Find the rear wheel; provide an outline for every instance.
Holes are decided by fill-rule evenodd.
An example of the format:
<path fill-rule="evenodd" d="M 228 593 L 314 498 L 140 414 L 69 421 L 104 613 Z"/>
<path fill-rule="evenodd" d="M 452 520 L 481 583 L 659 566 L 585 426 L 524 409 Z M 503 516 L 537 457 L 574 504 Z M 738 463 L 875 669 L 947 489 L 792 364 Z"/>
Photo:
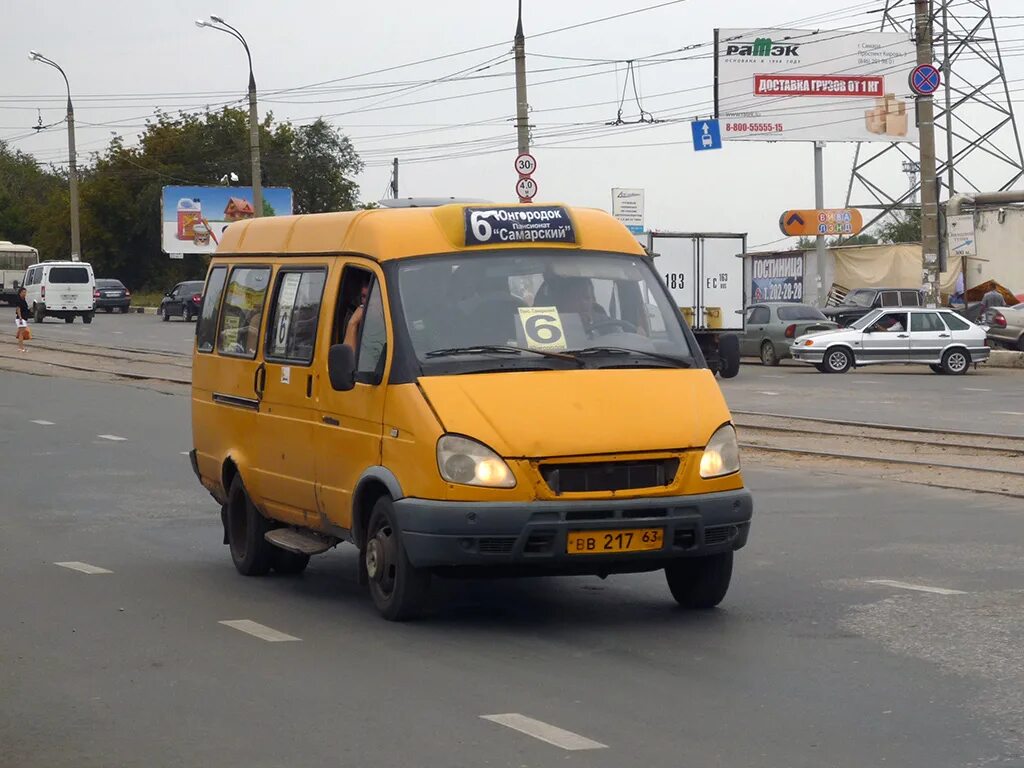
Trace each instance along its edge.
<path fill-rule="evenodd" d="M 165 307 L 161 309 L 162 319 L 163 322 L 168 322 L 170 319 L 170 314 L 168 309 Z"/>
<path fill-rule="evenodd" d="M 429 591 L 430 574 L 423 570 L 414 568 L 406 555 L 400 532 L 395 522 L 393 504 L 390 498 L 382 497 L 376 502 L 370 517 L 363 557 L 371 596 L 378 610 L 384 618 L 393 621 L 402 621 L 416 617 L 422 612 Z"/>
<path fill-rule="evenodd" d="M 852 366 L 852 360 L 851 353 L 846 349 L 842 347 L 834 347 L 827 350 L 824 361 L 827 373 L 846 373 Z"/>
<path fill-rule="evenodd" d="M 945 371 L 942 365 L 936 364 L 930 364 L 929 367 L 934 373 L 939 374 L 944 374 Z"/>
<path fill-rule="evenodd" d="M 246 492 L 240 475 L 235 475 L 228 494 L 227 513 L 227 523 L 228 541 L 233 562 L 239 573 L 249 576 L 259 576 L 267 574 L 272 566 L 276 548 L 264 539 L 265 533 L 271 529 L 271 523 L 259 513 Z"/>
<path fill-rule="evenodd" d="M 183 305 L 181 309 L 181 320 L 184 322 L 188 322 L 191 320 L 188 308 L 186 305 Z"/>
<path fill-rule="evenodd" d="M 827 373 L 828 369 L 825 363 L 815 363 L 814 366 L 819 372 L 823 373 Z"/>
<path fill-rule="evenodd" d="M 1018 351 L 1024 352 L 1024 335 L 1022 335 L 1017 341 L 1015 346 Z"/>
<path fill-rule="evenodd" d="M 36 303 L 33 307 L 33 318 L 35 323 L 42 323 L 46 315 L 45 310 L 42 305 Z"/>
<path fill-rule="evenodd" d="M 733 552 L 726 552 L 719 554 L 678 560 L 665 567 L 666 579 L 671 593 L 680 606 L 691 609 L 708 609 L 716 607 L 724 598 L 730 585 L 733 563 Z"/>
<path fill-rule="evenodd" d="M 86 313 L 82 315 L 83 323 L 87 324 L 91 323 L 93 319 L 94 313 Z"/>
<path fill-rule="evenodd" d="M 760 350 L 760 358 L 763 365 L 768 366 L 778 366 L 780 362 L 774 345 L 770 340 L 767 340 L 762 343 Z"/>
<path fill-rule="evenodd" d="M 732 378 L 738 375 L 740 368 L 740 349 L 738 336 L 734 334 L 724 334 L 719 337 L 718 344 L 718 349 L 720 360 L 719 372 L 722 378 Z"/>
<path fill-rule="evenodd" d="M 956 349 L 947 350 L 942 357 L 942 368 L 945 373 L 953 375 L 960 375 L 966 373 L 970 365 L 970 355 L 965 349 Z"/>
<path fill-rule="evenodd" d="M 72 314 L 71 316 L 67 316 L 63 319 L 66 323 L 71 324 L 74 322 L 74 317 Z"/>

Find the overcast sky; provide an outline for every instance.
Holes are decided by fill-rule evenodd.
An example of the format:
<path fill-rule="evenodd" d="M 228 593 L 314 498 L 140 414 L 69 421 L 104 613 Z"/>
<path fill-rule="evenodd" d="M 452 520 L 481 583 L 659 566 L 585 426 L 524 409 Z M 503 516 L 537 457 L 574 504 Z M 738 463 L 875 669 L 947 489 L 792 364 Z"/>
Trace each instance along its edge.
<path fill-rule="evenodd" d="M 246 35 L 253 53 L 262 113 L 304 124 L 322 114 L 348 134 L 368 166 L 359 180 L 362 200 L 377 200 L 385 194 L 392 156 L 401 159 L 401 196 L 454 195 L 513 201 L 515 179 L 514 85 L 510 53 L 517 4 L 512 0 L 485 3 L 451 0 L 341 3 L 336 0 L 250 0 L 243 4 L 212 4 L 207 0 L 86 2 L 50 0 L 43 15 L 38 4 L 13 0 L 6 4 L 0 38 L 0 138 L 44 161 L 67 163 L 63 85 L 58 72 L 27 58 L 31 47 L 60 63 L 68 73 L 75 101 L 79 156 L 104 148 L 115 131 L 131 143 L 154 108 L 174 111 L 242 100 L 248 79 L 244 50 L 227 35 L 194 26 L 194 19 L 220 13 Z M 721 152 L 693 152 L 687 119 L 711 114 L 712 65 L 709 46 L 679 53 L 681 47 L 711 42 L 714 27 L 792 26 L 803 29 L 877 26 L 884 1 L 687 0 L 609 21 L 551 34 L 541 33 L 657 4 L 657 0 L 523 0 L 539 200 L 609 208 L 611 187 L 643 187 L 647 193 L 647 224 L 660 229 L 747 232 L 753 245 L 779 239 L 778 216 L 784 208 L 813 207 L 813 151 L 810 143 L 728 143 Z M 1020 0 L 991 0 L 1000 23 L 1010 89 L 1024 88 L 1024 9 Z M 826 149 L 826 206 L 844 204 L 854 144 L 830 144 Z M 635 59 L 640 105 L 661 124 L 613 126 L 629 59 Z M 980 186 L 1003 184 L 1002 169 L 993 163 L 973 170 Z M 895 162 L 878 178 L 895 192 L 907 183 Z M 475 52 L 377 74 L 366 73 L 493 44 Z M 633 121 L 639 116 L 630 85 L 622 118 Z M 53 129 L 32 133 L 39 117 Z"/>

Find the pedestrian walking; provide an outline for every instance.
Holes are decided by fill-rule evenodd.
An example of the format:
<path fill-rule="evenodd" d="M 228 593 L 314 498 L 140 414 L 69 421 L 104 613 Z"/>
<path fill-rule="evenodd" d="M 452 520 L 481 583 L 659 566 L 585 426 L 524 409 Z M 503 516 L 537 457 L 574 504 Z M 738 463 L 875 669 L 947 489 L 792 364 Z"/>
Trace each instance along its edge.
<path fill-rule="evenodd" d="M 26 353 L 25 341 L 31 339 L 31 331 L 28 325 L 29 311 L 28 305 L 26 299 L 27 290 L 22 286 L 18 292 L 16 304 L 16 336 L 18 343 L 19 352 Z"/>

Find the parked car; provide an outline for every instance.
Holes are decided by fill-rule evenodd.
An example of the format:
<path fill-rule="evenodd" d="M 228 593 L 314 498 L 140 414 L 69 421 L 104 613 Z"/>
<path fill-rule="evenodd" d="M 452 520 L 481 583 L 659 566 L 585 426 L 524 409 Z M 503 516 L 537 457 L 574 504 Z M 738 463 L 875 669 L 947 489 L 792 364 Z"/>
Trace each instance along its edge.
<path fill-rule="evenodd" d="M 914 289 L 884 288 L 863 288 L 849 291 L 842 305 L 826 307 L 822 310 L 826 317 L 836 322 L 842 327 L 846 327 L 875 309 L 890 307 L 918 307 L 924 304 L 921 291 Z"/>
<path fill-rule="evenodd" d="M 178 284 L 170 291 L 166 293 L 160 304 L 159 313 L 164 321 L 169 321 L 172 316 L 179 317 L 184 321 L 191 322 L 198 314 L 202 297 L 204 283 L 200 281 L 187 281 Z"/>
<path fill-rule="evenodd" d="M 988 336 L 990 340 L 1016 350 L 1024 352 L 1024 302 L 1011 307 L 990 308 L 986 314 L 986 324 L 988 328 Z"/>
<path fill-rule="evenodd" d="M 836 322 L 828 320 L 819 309 L 811 305 L 794 303 L 760 303 L 749 306 L 745 323 L 745 329 L 740 339 L 741 356 L 760 356 L 762 364 L 769 366 L 778 365 L 781 359 L 791 358 L 790 345 L 797 337 L 820 331 L 832 330 L 838 327 Z"/>
<path fill-rule="evenodd" d="M 36 323 L 41 323 L 48 315 L 64 319 L 66 323 L 73 323 L 75 317 L 80 316 L 85 324 L 91 323 L 95 312 L 94 298 L 95 282 L 92 266 L 86 262 L 70 261 L 48 261 L 30 266 L 25 275 L 26 300 Z"/>
<path fill-rule="evenodd" d="M 117 279 L 103 279 L 97 278 L 96 287 L 93 293 L 94 297 L 96 310 L 102 310 L 108 313 L 116 311 L 123 313 L 127 312 L 131 303 L 131 292 Z"/>
<path fill-rule="evenodd" d="M 793 359 L 813 364 L 823 373 L 843 373 L 855 366 L 884 363 L 927 363 L 935 373 L 964 374 L 972 364 L 986 360 L 991 352 L 986 343 L 986 330 L 949 309 L 899 308 L 876 310 L 857 321 L 851 327 L 799 337 L 791 347 Z"/>

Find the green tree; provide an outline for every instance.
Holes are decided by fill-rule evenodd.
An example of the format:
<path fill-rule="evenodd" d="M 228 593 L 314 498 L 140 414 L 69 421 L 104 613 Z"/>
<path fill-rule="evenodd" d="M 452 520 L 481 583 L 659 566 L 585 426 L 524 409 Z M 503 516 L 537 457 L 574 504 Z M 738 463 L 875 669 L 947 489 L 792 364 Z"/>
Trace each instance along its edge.
<path fill-rule="evenodd" d="M 881 225 L 879 230 L 882 243 L 908 243 L 921 241 L 921 209 L 912 209 L 902 213 L 894 214 L 885 224 Z"/>
<path fill-rule="evenodd" d="M 296 213 L 312 213 L 355 209 L 358 204 L 358 187 L 351 178 L 362 169 L 363 165 L 349 139 L 337 129 L 320 119 L 309 125 L 300 127 L 295 132 L 293 175 L 296 180 L 302 179 L 300 184 L 293 183 Z"/>
<path fill-rule="evenodd" d="M 70 222 L 68 210 L 66 177 L 53 169 L 42 168 L 31 155 L 11 149 L 0 141 L 0 239 L 35 246 L 44 258 L 60 258 L 70 251 Z M 41 242 L 40 235 L 44 228 L 47 233 L 46 243 Z"/>

